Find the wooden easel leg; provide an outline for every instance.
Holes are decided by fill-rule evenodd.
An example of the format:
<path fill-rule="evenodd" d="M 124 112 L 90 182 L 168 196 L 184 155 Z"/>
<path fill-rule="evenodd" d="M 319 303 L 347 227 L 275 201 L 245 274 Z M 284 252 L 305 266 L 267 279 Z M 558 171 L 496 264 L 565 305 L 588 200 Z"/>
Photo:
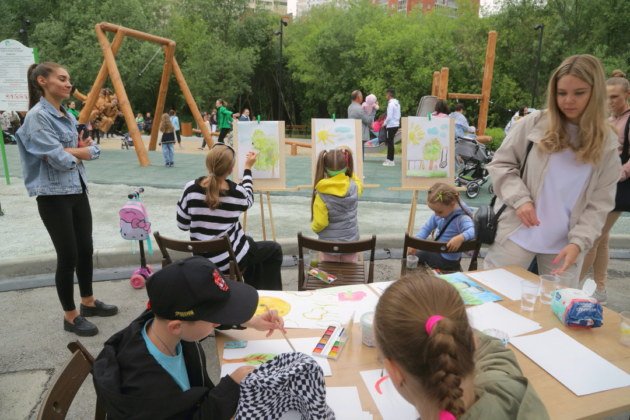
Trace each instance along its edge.
<path fill-rule="evenodd" d="M 272 212 L 272 208 L 270 196 L 270 192 L 268 191 L 266 192 L 268 208 L 269 213 L 269 217 L 272 235 L 272 240 L 276 242 L 276 234 L 273 216 Z"/>
<path fill-rule="evenodd" d="M 261 216 L 262 232 L 263 240 L 266 240 L 266 231 L 265 220 L 264 211 L 263 194 L 261 191 L 259 194 L 260 207 L 261 211 Z"/>
<path fill-rule="evenodd" d="M 414 228 L 416 211 L 418 196 L 418 190 L 414 190 L 412 195 L 411 206 L 408 224 L 407 232 L 410 236 L 413 235 L 413 230 Z"/>
<path fill-rule="evenodd" d="M 246 232 L 247 226 L 247 212 L 246 210 L 243 214 L 243 221 L 242 225 L 244 232 Z"/>

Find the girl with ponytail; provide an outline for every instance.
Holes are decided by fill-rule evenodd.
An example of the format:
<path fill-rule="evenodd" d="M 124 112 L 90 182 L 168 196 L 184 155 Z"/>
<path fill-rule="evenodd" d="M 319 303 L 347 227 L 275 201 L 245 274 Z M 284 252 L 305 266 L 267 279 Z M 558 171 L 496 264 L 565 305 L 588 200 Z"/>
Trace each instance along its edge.
<path fill-rule="evenodd" d="M 469 324 L 464 304 L 456 289 L 450 284 L 426 271 L 416 271 L 395 282 L 380 297 L 375 313 L 374 326 L 376 342 L 389 378 L 399 393 L 415 407 L 423 420 L 485 419 L 549 419 L 546 410 L 535 391 L 523 375 L 512 351 L 506 348 L 500 341 L 473 330 Z"/>
<path fill-rule="evenodd" d="M 349 242 L 359 240 L 358 219 L 358 199 L 362 191 L 362 183 L 355 175 L 353 171 L 353 158 L 351 150 L 347 148 L 338 148 L 320 152 L 317 162 L 311 204 L 311 227 L 321 240 Z M 332 261 L 355 262 L 357 257 L 353 254 L 338 255 L 324 254 L 320 256 L 322 261 Z"/>
<path fill-rule="evenodd" d="M 271 290 L 282 290 L 281 267 L 283 258 L 281 246 L 275 241 L 255 241 L 246 235 L 238 218 L 253 205 L 254 201 L 251 169 L 257 160 L 254 151 L 247 154 L 241 183 L 238 184 L 227 178 L 232 172 L 235 164 L 236 157 L 234 149 L 225 143 L 215 143 L 210 149 L 206 158 L 207 175 L 187 183 L 181 198 L 177 204 L 177 224 L 180 229 L 190 232 L 190 239 L 194 241 L 210 240 L 225 235 L 229 238 L 238 264 L 242 271 L 245 282 L 258 289 Z M 229 255 L 225 253 L 218 255 L 204 255 L 216 264 L 223 273 L 229 272 Z"/>
<path fill-rule="evenodd" d="M 64 313 L 63 328 L 80 336 L 92 336 L 98 333 L 98 328 L 84 317 L 93 316 L 110 316 L 117 313 L 117 307 L 94 299 L 92 288 L 93 262 L 92 217 L 87 192 L 87 177 L 83 162 L 99 158 L 100 151 L 90 138 L 84 138 L 83 133 L 77 133 L 77 120 L 60 104 L 71 96 L 72 86 L 67 70 L 57 63 L 46 62 L 33 65 L 28 70 L 29 102 L 29 111 L 22 126 L 16 133 L 21 160 L 24 180 L 29 196 L 37 196 L 36 200 L 40 217 L 50 236 L 57 254 L 57 265 L 55 277 L 56 288 Z M 78 279 L 81 298 L 80 312 L 76 308 L 73 294 L 75 272 Z"/>

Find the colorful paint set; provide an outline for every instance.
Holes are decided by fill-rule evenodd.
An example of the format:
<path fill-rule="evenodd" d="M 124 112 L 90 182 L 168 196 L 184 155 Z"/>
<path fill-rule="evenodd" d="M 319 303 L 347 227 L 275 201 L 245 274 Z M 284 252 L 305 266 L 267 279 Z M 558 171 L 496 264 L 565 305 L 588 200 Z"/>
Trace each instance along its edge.
<path fill-rule="evenodd" d="M 340 326 L 334 326 L 330 325 L 326 330 L 313 350 L 312 355 L 314 356 L 337 360 L 348 339 L 347 329 Z"/>

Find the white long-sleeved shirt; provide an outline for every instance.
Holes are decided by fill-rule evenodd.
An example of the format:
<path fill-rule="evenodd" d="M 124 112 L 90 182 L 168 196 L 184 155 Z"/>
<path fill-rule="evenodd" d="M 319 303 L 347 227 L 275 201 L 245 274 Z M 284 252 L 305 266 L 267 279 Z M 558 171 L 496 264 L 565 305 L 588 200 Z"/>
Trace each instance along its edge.
<path fill-rule="evenodd" d="M 400 117 L 401 119 L 400 105 L 398 99 L 392 98 L 388 101 L 387 110 L 387 115 L 384 124 L 386 128 L 392 128 L 400 126 Z"/>

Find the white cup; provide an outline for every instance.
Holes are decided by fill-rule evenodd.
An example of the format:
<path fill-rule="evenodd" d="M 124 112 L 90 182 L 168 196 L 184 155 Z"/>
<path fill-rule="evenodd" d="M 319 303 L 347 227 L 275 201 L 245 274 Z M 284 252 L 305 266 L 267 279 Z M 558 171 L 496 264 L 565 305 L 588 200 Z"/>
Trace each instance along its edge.
<path fill-rule="evenodd" d="M 556 290 L 560 289 L 562 286 L 558 277 L 554 275 L 540 275 L 540 299 L 543 304 L 550 305 L 552 297 L 552 293 Z"/>
<path fill-rule="evenodd" d="M 408 254 L 407 257 L 406 264 L 406 268 L 409 269 L 416 269 L 418 265 L 419 259 L 416 255 L 410 254 Z"/>
<path fill-rule="evenodd" d="M 539 286 L 528 281 L 523 281 L 521 287 L 522 287 L 521 294 L 521 310 L 525 311 L 530 312 L 534 311 L 536 302 L 538 296 L 539 290 Z"/>

